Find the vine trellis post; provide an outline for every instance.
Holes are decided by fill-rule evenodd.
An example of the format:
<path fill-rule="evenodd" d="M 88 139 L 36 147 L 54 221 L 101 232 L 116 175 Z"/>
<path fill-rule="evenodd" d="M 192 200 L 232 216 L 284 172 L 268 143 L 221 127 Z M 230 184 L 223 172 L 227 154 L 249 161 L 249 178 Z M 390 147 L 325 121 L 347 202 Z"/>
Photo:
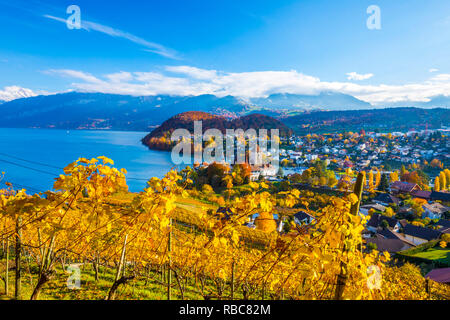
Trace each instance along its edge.
<path fill-rule="evenodd" d="M 354 191 L 358 199 L 357 203 L 351 205 L 350 213 L 353 215 L 357 215 L 359 211 L 363 192 L 364 185 L 365 175 L 364 173 L 359 173 L 355 184 Z M 344 289 L 346 285 L 347 279 L 347 266 L 345 262 L 341 262 L 340 274 L 338 275 L 335 293 L 335 300 L 341 300 L 342 298 Z M 344 246 L 344 252 L 346 249 Z"/>
<path fill-rule="evenodd" d="M 171 300 L 171 284 L 172 280 L 171 261 L 172 241 L 172 226 L 173 222 L 171 218 L 170 220 L 170 230 L 168 236 L 168 261 L 167 280 L 167 300 Z"/>
<path fill-rule="evenodd" d="M 15 265 L 16 270 L 15 277 L 15 299 L 17 300 L 21 299 L 22 292 L 21 287 L 21 262 L 22 240 L 22 218 L 18 217 L 16 221 L 16 234 L 15 255 L 15 261 L 16 267 Z"/>

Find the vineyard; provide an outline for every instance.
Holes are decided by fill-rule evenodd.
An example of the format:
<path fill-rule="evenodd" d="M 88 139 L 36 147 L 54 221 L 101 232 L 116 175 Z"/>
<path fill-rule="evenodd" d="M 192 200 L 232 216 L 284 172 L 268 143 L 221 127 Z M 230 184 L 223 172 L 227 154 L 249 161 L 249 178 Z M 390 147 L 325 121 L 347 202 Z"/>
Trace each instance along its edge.
<path fill-rule="evenodd" d="M 186 186 L 188 182 L 175 171 L 169 172 L 163 179 L 151 178 L 146 189 L 137 194 L 129 193 L 126 182 L 126 171 L 116 169 L 112 160 L 101 157 L 95 159 L 81 159 L 67 166 L 55 182 L 53 191 L 32 195 L 23 190 L 18 191 L 8 188 L 0 191 L 1 279 L 4 285 L 0 290 L 3 299 L 117 299 L 381 299 L 448 299 L 448 286 L 427 282 L 418 268 L 410 264 L 396 266 L 387 252 L 365 251 L 361 234 L 367 219 L 357 214 L 361 198 L 363 173 L 359 175 L 353 193 L 340 198 L 331 196 L 326 199 L 326 205 L 319 209 L 308 210 L 315 197 L 313 192 L 301 193 L 295 190 L 270 194 L 265 183 L 250 183 L 251 194 L 227 200 L 226 206 L 231 214 L 210 214 L 219 207 L 205 204 L 205 208 L 193 207 Z M 286 234 L 253 230 L 243 226 L 251 215 L 259 213 L 261 218 L 272 214 L 276 207 L 290 208 L 300 203 L 315 218 L 314 223 L 307 226 L 292 225 L 291 231 Z M 68 288 L 69 271 L 75 266 L 80 270 L 81 284 L 79 288 Z M 263 219 L 260 223 L 272 224 L 275 220 Z"/>

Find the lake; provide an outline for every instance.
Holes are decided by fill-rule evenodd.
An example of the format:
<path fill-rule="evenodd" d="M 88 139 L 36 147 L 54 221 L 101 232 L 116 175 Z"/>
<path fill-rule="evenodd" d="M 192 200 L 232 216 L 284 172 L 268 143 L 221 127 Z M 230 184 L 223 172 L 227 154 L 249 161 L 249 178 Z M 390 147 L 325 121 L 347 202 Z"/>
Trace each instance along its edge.
<path fill-rule="evenodd" d="M 141 143 L 141 139 L 148 133 L 144 132 L 89 131 L 73 131 L 46 129 L 8 129 L 0 128 L 0 172 L 5 172 L 5 176 L 0 187 L 4 187 L 4 181 L 11 182 L 15 188 L 26 188 L 30 193 L 44 191 L 52 189 L 54 178 L 63 173 L 62 168 L 81 157 L 90 158 L 101 156 L 105 156 L 114 160 L 116 168 L 124 168 L 128 171 L 127 181 L 131 192 L 140 192 L 146 185 L 146 181 L 152 177 L 163 177 L 171 168 L 176 167 L 172 163 L 170 153 L 150 150 Z"/>

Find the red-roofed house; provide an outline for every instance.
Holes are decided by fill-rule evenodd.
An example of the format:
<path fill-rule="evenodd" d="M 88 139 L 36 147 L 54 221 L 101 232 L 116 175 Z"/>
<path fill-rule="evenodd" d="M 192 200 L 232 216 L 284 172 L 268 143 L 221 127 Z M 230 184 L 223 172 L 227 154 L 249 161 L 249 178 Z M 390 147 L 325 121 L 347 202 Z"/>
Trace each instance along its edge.
<path fill-rule="evenodd" d="M 412 193 L 412 192 L 421 190 L 420 186 L 416 184 L 412 183 L 403 182 L 399 181 L 397 181 L 392 184 L 391 185 L 391 191 L 394 193 Z"/>

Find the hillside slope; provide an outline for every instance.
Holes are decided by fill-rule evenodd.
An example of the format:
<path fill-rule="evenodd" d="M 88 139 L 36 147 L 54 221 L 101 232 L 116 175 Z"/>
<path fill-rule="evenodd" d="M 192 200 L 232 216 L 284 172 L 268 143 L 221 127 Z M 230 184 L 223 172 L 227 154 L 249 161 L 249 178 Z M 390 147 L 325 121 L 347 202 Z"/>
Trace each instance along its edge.
<path fill-rule="evenodd" d="M 387 132 L 398 131 L 405 132 L 411 130 L 417 130 L 434 129 L 450 125 L 450 109 L 437 108 L 433 109 L 407 108 L 389 108 L 382 109 L 347 111 L 311 112 L 283 118 L 282 121 L 293 129 L 298 134 L 335 132 L 367 130 L 377 130 L 381 132 Z"/>
<path fill-rule="evenodd" d="M 281 122 L 269 116 L 258 114 L 253 114 L 231 120 L 221 116 L 218 116 L 203 112 L 193 111 L 177 115 L 169 119 L 149 134 L 142 140 L 143 144 L 147 146 L 151 149 L 162 150 L 171 150 L 174 144 L 170 141 L 171 135 L 176 129 L 187 129 L 192 135 L 194 132 L 194 121 L 202 121 L 202 126 L 203 132 L 209 129 L 219 129 L 223 134 L 228 129 L 240 129 L 247 130 L 251 128 L 256 130 L 263 129 L 279 129 L 280 135 L 285 137 L 292 135 L 293 131 Z"/>

